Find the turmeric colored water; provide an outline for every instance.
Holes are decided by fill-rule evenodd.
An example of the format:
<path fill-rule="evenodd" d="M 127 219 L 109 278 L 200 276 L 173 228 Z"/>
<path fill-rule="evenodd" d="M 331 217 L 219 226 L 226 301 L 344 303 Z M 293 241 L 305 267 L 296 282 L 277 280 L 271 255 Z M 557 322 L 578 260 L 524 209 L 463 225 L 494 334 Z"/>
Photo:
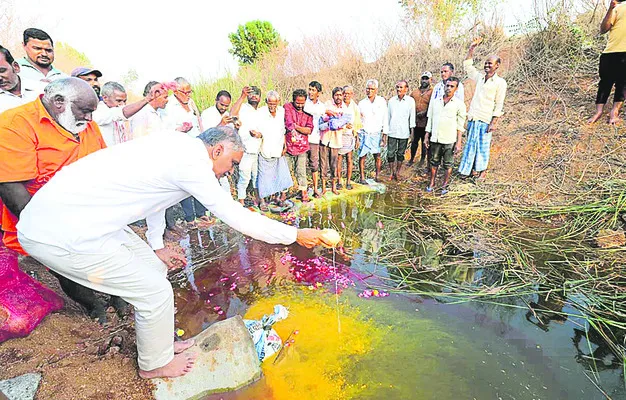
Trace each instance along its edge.
<path fill-rule="evenodd" d="M 190 242 L 193 272 L 189 272 L 176 290 L 177 326 L 185 331 L 184 337 L 193 336 L 216 321 L 238 314 L 247 319 L 257 319 L 272 312 L 274 305 L 281 304 L 290 309 L 289 317 L 273 326 L 284 341 L 295 330 L 294 343 L 284 349 L 278 360 L 273 355 L 262 363 L 263 379 L 236 392 L 213 395 L 206 399 L 330 400 L 336 399 L 606 399 L 591 381 L 595 372 L 604 389 L 613 398 L 626 398 L 620 369 L 607 358 L 596 363 L 605 367 L 589 373 L 589 353 L 601 349 L 598 341 L 580 336 L 576 322 L 557 320 L 548 323 L 548 329 L 539 329 L 523 307 L 525 301 L 547 302 L 533 295 L 521 299 L 519 308 L 476 303 L 462 304 L 445 304 L 417 297 L 390 293 L 388 297 L 358 297 L 366 288 L 378 286 L 384 278 L 387 288 L 394 277 L 392 271 L 376 262 L 380 242 L 393 228 L 379 225 L 378 214 L 397 212 L 400 200 L 392 194 L 362 194 L 354 199 L 319 205 L 295 218 L 299 226 L 334 227 L 345 233 L 346 255 L 336 253 L 334 265 L 332 252 L 323 249 L 307 250 L 293 246 L 272 246 L 250 240 L 221 227 L 193 236 Z M 208 260 L 206 255 L 220 253 L 217 261 Z M 458 273 L 453 279 L 462 279 Z"/>

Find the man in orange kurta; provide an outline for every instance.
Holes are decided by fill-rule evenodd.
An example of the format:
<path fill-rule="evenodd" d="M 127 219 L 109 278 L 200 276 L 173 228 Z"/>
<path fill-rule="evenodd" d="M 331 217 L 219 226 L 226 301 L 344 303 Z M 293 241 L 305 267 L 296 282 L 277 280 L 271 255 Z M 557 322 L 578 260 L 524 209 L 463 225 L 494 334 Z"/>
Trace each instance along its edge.
<path fill-rule="evenodd" d="M 89 154 L 106 147 L 97 124 L 91 120 L 91 114 L 96 108 L 99 101 L 88 83 L 76 78 L 66 78 L 55 81 L 47 86 L 44 94 L 34 101 L 0 114 L 0 197 L 2 198 L 1 225 L 4 234 L 2 239 L 6 247 L 25 254 L 17 239 L 16 225 L 19 215 L 34 194 L 63 167 Z M 63 288 L 69 295 L 87 307 L 93 316 L 98 316 L 103 323 L 105 303 L 98 301 L 91 290 L 81 287 L 63 277 L 59 277 Z"/>

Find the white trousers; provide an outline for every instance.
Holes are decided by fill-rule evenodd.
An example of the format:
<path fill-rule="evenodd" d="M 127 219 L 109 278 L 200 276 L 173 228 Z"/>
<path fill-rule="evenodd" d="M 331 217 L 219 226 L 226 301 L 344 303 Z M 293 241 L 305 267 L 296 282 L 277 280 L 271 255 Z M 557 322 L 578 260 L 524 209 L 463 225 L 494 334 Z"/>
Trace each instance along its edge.
<path fill-rule="evenodd" d="M 172 287 L 167 278 L 167 268 L 150 247 L 128 227 L 124 230 L 128 235 L 128 241 L 114 253 L 94 254 L 86 254 L 70 252 L 62 248 L 33 241 L 18 233 L 19 242 L 30 255 L 54 271 L 79 284 L 107 294 L 118 296 L 134 306 L 136 335 L 139 368 L 148 371 L 164 366 L 174 358 L 174 300 Z"/>
<path fill-rule="evenodd" d="M 252 180 L 253 188 L 257 189 L 258 161 L 258 154 L 243 153 L 244 154 L 239 165 L 239 176 L 237 184 L 237 193 L 239 201 L 247 197 L 247 188 L 249 184 L 250 180 Z"/>

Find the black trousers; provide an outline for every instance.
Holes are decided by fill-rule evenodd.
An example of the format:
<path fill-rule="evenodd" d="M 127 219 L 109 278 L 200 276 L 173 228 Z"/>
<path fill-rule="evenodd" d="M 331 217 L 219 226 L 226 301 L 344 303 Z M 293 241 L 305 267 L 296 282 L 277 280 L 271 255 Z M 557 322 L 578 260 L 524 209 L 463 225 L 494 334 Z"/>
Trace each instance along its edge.
<path fill-rule="evenodd" d="M 606 104 L 610 95 L 612 87 L 615 85 L 614 102 L 623 102 L 625 98 L 626 70 L 626 52 L 618 52 L 614 53 L 604 53 L 600 55 L 599 70 L 600 80 L 596 100 L 596 104 Z"/>

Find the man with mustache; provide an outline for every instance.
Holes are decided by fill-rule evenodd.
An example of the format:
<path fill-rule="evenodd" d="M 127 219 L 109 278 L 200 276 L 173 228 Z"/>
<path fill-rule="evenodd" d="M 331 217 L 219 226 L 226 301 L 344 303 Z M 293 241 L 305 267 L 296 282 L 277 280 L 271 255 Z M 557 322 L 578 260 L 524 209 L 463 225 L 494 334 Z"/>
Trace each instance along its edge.
<path fill-rule="evenodd" d="M 20 76 L 25 79 L 41 81 L 48 83 L 58 79 L 67 77 L 67 75 L 51 65 L 54 61 L 54 45 L 50 36 L 45 32 L 36 28 L 28 28 L 23 33 L 23 47 L 27 56 L 17 61 L 21 69 Z"/>
<path fill-rule="evenodd" d="M 98 127 L 92 120 L 92 113 L 97 107 L 98 99 L 89 84 L 77 78 L 64 78 L 55 81 L 46 86 L 44 94 L 34 101 L 6 111 L 0 115 L 0 194 L 3 204 L 1 225 L 4 232 L 2 240 L 5 246 L 22 254 L 26 254 L 18 242 L 16 225 L 22 211 L 36 192 L 40 189 L 63 167 L 89 154 L 106 147 Z M 78 285 L 58 275 L 63 290 L 72 298 L 85 306 L 92 317 L 98 317 L 101 323 L 106 321 L 105 303 L 97 298 L 92 290 Z"/>
<path fill-rule="evenodd" d="M 44 85 L 34 81 L 22 79 L 18 73 L 20 72 L 20 67 L 7 48 L 0 46 L 0 113 L 12 108 L 16 107 L 36 99 L 38 95 L 42 93 Z"/>
<path fill-rule="evenodd" d="M 498 56 L 492 55 L 487 58 L 484 64 L 484 74 L 478 71 L 473 64 L 473 56 L 475 48 L 481 43 L 482 37 L 472 40 L 466 59 L 463 64 L 469 78 L 476 82 L 476 88 L 469 108 L 467 130 L 467 139 L 459 169 L 460 174 L 466 176 L 471 174 L 479 179 L 484 179 L 488 165 L 492 134 L 496 129 L 499 118 L 503 115 L 503 108 L 507 87 L 506 81 L 498 75 L 497 71 L 501 64 L 501 60 Z"/>
<path fill-rule="evenodd" d="M 79 78 L 87 82 L 93 89 L 96 93 L 96 95 L 100 98 L 101 87 L 98 78 L 102 77 L 102 73 L 98 70 L 90 68 L 84 67 L 78 67 L 71 71 L 71 76 Z"/>

